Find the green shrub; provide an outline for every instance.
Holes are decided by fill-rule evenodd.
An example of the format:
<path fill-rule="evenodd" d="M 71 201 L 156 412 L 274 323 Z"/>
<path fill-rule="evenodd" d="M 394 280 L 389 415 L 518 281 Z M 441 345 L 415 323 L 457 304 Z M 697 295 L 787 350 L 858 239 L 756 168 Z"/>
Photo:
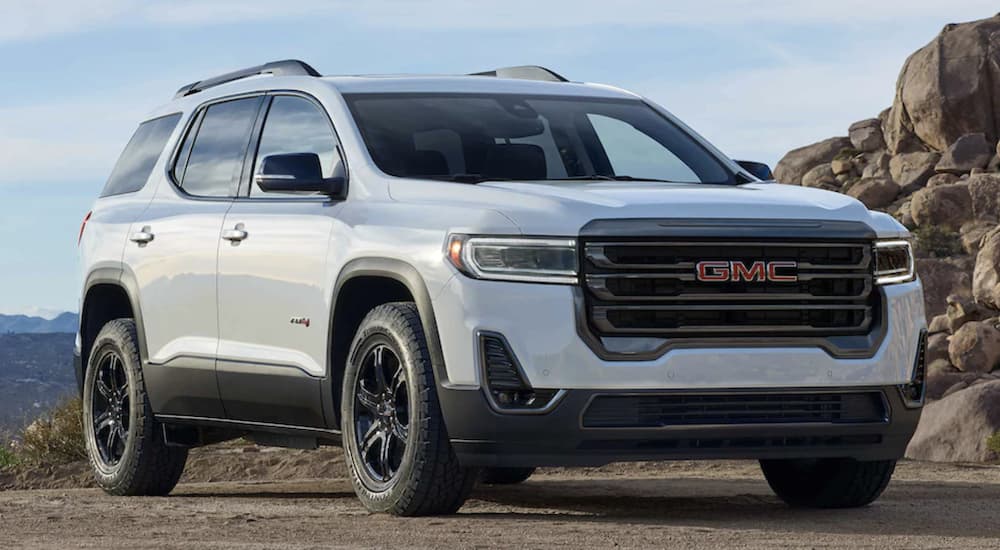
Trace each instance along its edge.
<path fill-rule="evenodd" d="M 996 453 L 1000 453 L 1000 433 L 997 433 L 987 438 L 986 443 L 988 449 Z"/>
<path fill-rule="evenodd" d="M 82 404 L 79 398 L 72 398 L 58 405 L 26 427 L 20 435 L 16 458 L 26 462 L 46 464 L 59 464 L 79 461 L 86 458 L 86 452 L 82 424 Z"/>
<path fill-rule="evenodd" d="M 843 148 L 835 155 L 833 160 L 849 160 L 862 153 L 862 151 L 857 149 L 851 148 Z"/>
<path fill-rule="evenodd" d="M 0 470 L 1 470 L 15 466 L 20 462 L 17 456 L 14 452 L 10 444 L 9 443 L 0 446 Z"/>
<path fill-rule="evenodd" d="M 915 254 L 919 257 L 946 257 L 964 254 L 960 236 L 957 232 L 944 227 L 932 226 L 924 226 L 913 229 Z"/>

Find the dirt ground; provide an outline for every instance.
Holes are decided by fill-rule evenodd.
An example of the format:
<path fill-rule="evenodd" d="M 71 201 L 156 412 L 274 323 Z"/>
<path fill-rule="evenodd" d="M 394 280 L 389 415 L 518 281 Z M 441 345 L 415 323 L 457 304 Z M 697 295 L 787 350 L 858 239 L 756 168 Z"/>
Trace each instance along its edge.
<path fill-rule="evenodd" d="M 185 479 L 169 498 L 112 498 L 92 488 L 70 488 L 87 483 L 82 467 L 71 466 L 36 477 L 0 478 L 0 488 L 33 485 L 63 488 L 0 491 L 0 548 L 113 548 L 162 548 L 499 547 L 842 548 L 1000 548 L 1000 467 L 903 462 L 884 497 L 866 509 L 831 511 L 789 509 L 773 497 L 754 462 L 706 462 L 642 463 L 581 470 L 545 469 L 521 486 L 479 488 L 459 514 L 449 517 L 403 519 L 366 513 L 353 496 L 339 451 L 275 451 L 233 447 L 201 451 L 193 455 Z"/>

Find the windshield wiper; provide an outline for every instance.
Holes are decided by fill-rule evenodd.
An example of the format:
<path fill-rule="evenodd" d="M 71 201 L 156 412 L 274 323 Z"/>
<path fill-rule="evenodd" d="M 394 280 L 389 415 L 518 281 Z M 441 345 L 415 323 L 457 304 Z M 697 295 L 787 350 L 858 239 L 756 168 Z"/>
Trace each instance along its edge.
<path fill-rule="evenodd" d="M 508 178 L 496 177 L 488 177 L 481 174 L 451 174 L 453 175 L 441 176 L 424 176 L 424 178 L 444 181 L 475 184 L 490 181 L 512 181 Z"/>
<path fill-rule="evenodd" d="M 547 181 L 623 181 L 646 182 L 655 182 L 676 183 L 672 181 L 653 178 L 637 177 L 625 175 L 607 176 L 606 175 L 594 174 L 595 175 L 577 176 L 562 178 L 552 178 Z"/>

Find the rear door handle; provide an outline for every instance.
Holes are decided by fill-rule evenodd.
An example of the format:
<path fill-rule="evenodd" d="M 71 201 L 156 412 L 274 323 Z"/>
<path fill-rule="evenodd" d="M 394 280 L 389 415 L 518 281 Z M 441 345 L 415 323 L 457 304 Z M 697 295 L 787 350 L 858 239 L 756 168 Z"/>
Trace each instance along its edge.
<path fill-rule="evenodd" d="M 222 235 L 222 239 L 235 243 L 242 241 L 248 237 L 248 232 L 245 231 L 244 224 L 241 223 L 236 225 L 234 229 L 223 230 Z"/>
<path fill-rule="evenodd" d="M 155 236 L 151 231 L 151 229 L 149 226 L 145 226 L 139 231 L 134 233 L 129 237 L 130 241 L 131 241 L 140 245 L 144 245 L 154 240 Z"/>

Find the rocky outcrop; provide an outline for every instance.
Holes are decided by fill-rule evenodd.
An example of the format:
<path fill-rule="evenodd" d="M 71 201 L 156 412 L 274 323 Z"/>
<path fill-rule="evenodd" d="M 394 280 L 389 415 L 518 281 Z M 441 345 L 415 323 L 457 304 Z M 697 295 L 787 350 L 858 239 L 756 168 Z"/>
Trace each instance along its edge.
<path fill-rule="evenodd" d="M 906 60 L 898 79 L 895 99 L 886 121 L 885 136 L 889 150 L 894 153 L 923 149 L 943 152 L 965 134 L 982 133 L 990 143 L 996 143 L 1000 133 L 1000 103 L 992 100 L 1000 96 L 1000 15 L 992 18 L 964 24 L 950 24 L 930 43 L 913 54 Z"/>
<path fill-rule="evenodd" d="M 1000 457 L 987 447 L 987 439 L 1000 430 L 1000 380 L 986 378 L 976 380 L 962 389 L 926 406 L 916 432 L 906 451 L 906 457 L 918 460 L 974 462 L 995 460 Z"/>
<path fill-rule="evenodd" d="M 918 258 L 916 262 L 916 268 L 921 278 L 924 289 L 925 310 L 929 318 L 945 313 L 948 296 L 961 296 L 968 297 L 972 296 L 972 285 L 971 262 L 964 258 Z"/>
<path fill-rule="evenodd" d="M 822 164 L 829 163 L 841 150 L 851 147 L 851 140 L 846 137 L 835 137 L 814 144 L 793 150 L 785 155 L 774 168 L 773 173 L 776 181 L 791 184 L 800 184 L 804 175 L 813 168 Z"/>
<path fill-rule="evenodd" d="M 847 194 L 857 199 L 871 209 L 878 209 L 883 208 L 891 204 L 900 193 L 900 188 L 897 184 L 890 180 L 881 178 L 868 178 L 861 180 L 849 188 Z"/>
<path fill-rule="evenodd" d="M 981 132 L 974 134 L 966 134 L 953 143 L 943 155 L 935 167 L 935 172 L 942 173 L 960 174 L 970 172 L 975 169 L 981 169 L 986 167 L 994 155 L 994 147 Z"/>
<path fill-rule="evenodd" d="M 978 255 L 973 275 L 972 282 L 973 295 L 977 301 L 995 309 L 1000 309 L 1000 226 L 983 237 L 981 243 L 981 249 Z"/>
<path fill-rule="evenodd" d="M 972 202 L 973 214 L 976 219 L 997 224 L 1000 220 L 1000 174 L 992 173 L 981 173 L 968 177 L 968 188 Z"/>
<path fill-rule="evenodd" d="M 983 321 L 968 322 L 960 326 L 949 339 L 949 357 L 952 365 L 964 372 L 990 372 L 1000 366 L 1000 329 L 996 318 Z"/>
<path fill-rule="evenodd" d="M 890 160 L 889 167 L 892 178 L 906 193 L 911 193 L 924 186 L 935 171 L 935 167 L 940 159 L 940 155 L 936 153 L 917 152 L 895 155 Z"/>
<path fill-rule="evenodd" d="M 907 456 L 931 460 L 979 460 L 999 458 L 986 449 L 986 438 L 1000 431 L 1000 143 L 1000 17 L 948 27 L 930 44 L 910 57 L 901 72 L 893 106 L 876 117 L 851 124 L 847 138 L 835 138 L 790 152 L 779 165 L 782 180 L 850 195 L 870 208 L 885 211 L 912 230 L 917 270 L 923 285 L 929 337 L 926 352 L 928 405 Z"/>
<path fill-rule="evenodd" d="M 850 126 L 848 132 L 852 147 L 860 151 L 867 152 L 879 151 L 885 149 L 885 142 L 883 136 L 881 119 L 873 118 L 860 121 L 855 123 Z"/>
<path fill-rule="evenodd" d="M 928 225 L 946 227 L 953 230 L 957 230 L 973 216 L 972 202 L 968 186 L 962 183 L 924 188 L 914 194 L 911 201 L 910 212 L 915 223 L 919 226 Z"/>

